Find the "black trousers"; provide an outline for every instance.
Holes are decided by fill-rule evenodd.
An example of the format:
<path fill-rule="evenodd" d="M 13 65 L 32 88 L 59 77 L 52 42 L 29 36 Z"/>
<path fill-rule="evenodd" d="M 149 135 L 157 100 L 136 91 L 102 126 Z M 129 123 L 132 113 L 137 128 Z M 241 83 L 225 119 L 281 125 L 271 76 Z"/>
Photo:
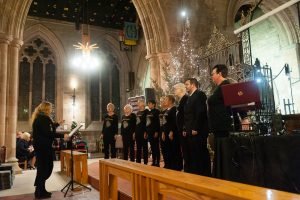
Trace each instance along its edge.
<path fill-rule="evenodd" d="M 143 138 L 136 138 L 137 151 L 136 152 L 136 161 L 137 163 L 141 163 L 141 158 L 142 152 L 143 150 L 143 154 L 144 164 L 148 164 L 148 140 Z"/>
<path fill-rule="evenodd" d="M 159 166 L 160 162 L 160 156 L 159 141 L 159 137 L 153 138 L 154 134 L 153 133 L 150 137 L 149 135 L 149 139 L 152 155 L 152 165 L 157 166 Z"/>
<path fill-rule="evenodd" d="M 220 140 L 224 138 L 227 138 L 229 135 L 229 131 L 215 131 L 213 132 L 214 136 L 214 152 L 213 167 L 213 171 L 212 175 L 213 177 L 217 177 L 217 168 L 219 164 L 217 161 L 220 159 L 216 159 L 222 155 L 218 155 L 217 147 Z"/>
<path fill-rule="evenodd" d="M 174 138 L 173 140 L 168 140 L 170 141 L 169 146 L 169 156 L 170 166 L 169 168 L 174 170 L 181 171 L 183 167 L 183 163 L 182 156 L 181 152 L 180 145 L 178 138 Z"/>
<path fill-rule="evenodd" d="M 104 146 L 104 157 L 105 159 L 109 159 L 109 153 L 111 154 L 111 158 L 116 158 L 116 153 L 115 142 L 115 138 L 113 137 L 105 137 L 103 138 Z"/>
<path fill-rule="evenodd" d="M 38 149 L 35 150 L 36 154 L 36 161 L 37 171 L 34 186 L 36 186 L 36 192 L 41 194 L 42 193 L 45 191 L 45 183 L 47 179 L 51 176 L 53 168 L 53 154 L 52 156 L 53 151 L 52 149 L 46 150 L 36 150 Z"/>
<path fill-rule="evenodd" d="M 128 154 L 130 157 L 130 161 L 133 161 L 134 163 L 135 157 L 134 146 L 134 142 L 132 138 L 132 135 L 122 135 L 123 145 L 123 158 L 124 160 L 128 160 Z"/>
<path fill-rule="evenodd" d="M 164 142 L 161 138 L 161 148 L 164 161 L 164 168 L 171 169 L 171 157 L 170 144 L 171 146 L 169 138 L 166 136 Z"/>
<path fill-rule="evenodd" d="M 184 137 L 181 133 L 180 140 L 181 149 L 183 160 L 183 168 L 185 172 L 188 172 L 190 167 L 190 158 L 188 152 L 188 141 L 187 136 Z"/>
<path fill-rule="evenodd" d="M 200 135 L 189 135 L 187 139 L 188 141 L 188 154 L 190 161 L 190 167 L 189 167 L 187 172 L 195 174 L 207 176 L 211 176 L 211 166 L 209 153 L 207 147 L 207 137 L 204 137 Z"/>

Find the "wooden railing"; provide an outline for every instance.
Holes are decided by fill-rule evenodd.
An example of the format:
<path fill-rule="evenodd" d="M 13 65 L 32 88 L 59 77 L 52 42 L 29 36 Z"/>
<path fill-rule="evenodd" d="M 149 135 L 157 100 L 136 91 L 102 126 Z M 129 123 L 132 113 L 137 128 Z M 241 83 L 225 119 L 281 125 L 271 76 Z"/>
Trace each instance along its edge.
<path fill-rule="evenodd" d="M 284 200 L 291 199 L 300 199 L 300 195 L 269 189 L 248 185 L 232 182 L 196 175 L 155 167 L 143 165 L 127 161 L 116 159 L 112 159 L 108 160 L 99 160 L 100 180 L 99 190 L 100 192 L 100 200 L 106 200 L 110 199 L 114 200 L 118 200 L 118 178 L 125 179 L 131 183 L 132 193 L 132 200 L 158 200 L 162 199 L 183 200 L 187 199 L 188 200 L 212 200 L 230 200 L 253 199 L 253 200 L 276 199 Z"/>

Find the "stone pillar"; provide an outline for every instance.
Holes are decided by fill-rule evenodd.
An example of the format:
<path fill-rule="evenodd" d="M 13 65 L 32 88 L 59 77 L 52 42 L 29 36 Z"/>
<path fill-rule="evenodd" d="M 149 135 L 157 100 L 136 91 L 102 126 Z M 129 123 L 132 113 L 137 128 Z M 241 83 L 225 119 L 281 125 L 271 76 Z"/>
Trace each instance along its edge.
<path fill-rule="evenodd" d="M 146 58 L 149 62 L 150 66 L 150 71 L 151 87 L 156 89 L 156 92 L 160 93 L 156 95 L 161 96 L 163 92 L 166 92 L 167 87 L 168 87 L 166 82 L 164 79 L 164 75 L 166 67 L 170 65 L 170 54 L 168 53 L 160 53 L 152 55 L 146 57 Z"/>
<path fill-rule="evenodd" d="M 171 57 L 170 53 L 160 53 L 158 54 L 160 66 L 160 72 L 159 76 L 161 81 L 161 86 L 162 90 L 168 93 L 170 93 L 170 91 L 165 91 L 170 88 L 168 88 L 168 83 L 166 82 L 164 76 L 165 78 L 165 73 L 172 73 L 167 70 L 163 70 L 166 69 L 167 69 L 167 66 L 168 68 L 171 62 Z"/>
<path fill-rule="evenodd" d="M 19 66 L 19 52 L 20 48 L 23 43 L 22 40 L 14 39 L 9 46 L 8 53 L 8 60 L 9 66 L 8 64 L 7 89 L 7 97 L 6 118 L 7 116 L 6 130 L 5 143 L 7 146 L 7 162 L 15 163 L 14 167 L 15 171 L 17 166 L 16 151 L 16 137 L 17 115 L 18 98 Z"/>
<path fill-rule="evenodd" d="M 149 62 L 150 67 L 150 71 L 151 87 L 154 88 L 161 87 L 160 70 L 160 65 L 159 56 L 158 58 L 157 54 L 152 55 L 146 56 L 146 58 Z"/>
<path fill-rule="evenodd" d="M 8 45 L 12 39 L 9 36 L 0 34 L 0 146 L 4 146 L 5 144 L 5 134 L 6 114 L 6 108 L 7 80 L 7 67 L 8 61 L 7 63 L 8 51 Z"/>

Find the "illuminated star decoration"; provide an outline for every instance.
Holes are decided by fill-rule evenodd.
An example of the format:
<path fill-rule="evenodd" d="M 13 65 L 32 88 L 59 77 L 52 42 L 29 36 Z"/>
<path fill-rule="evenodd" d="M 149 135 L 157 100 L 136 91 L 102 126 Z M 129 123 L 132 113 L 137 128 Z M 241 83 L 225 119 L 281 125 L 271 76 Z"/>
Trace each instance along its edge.
<path fill-rule="evenodd" d="M 85 45 L 79 42 L 78 41 L 78 45 L 72 45 L 77 48 L 74 49 L 78 49 L 82 50 L 83 55 L 89 56 L 92 49 L 100 48 L 96 45 L 98 44 L 95 44 L 89 45 L 89 41 L 88 43 L 87 41 Z"/>

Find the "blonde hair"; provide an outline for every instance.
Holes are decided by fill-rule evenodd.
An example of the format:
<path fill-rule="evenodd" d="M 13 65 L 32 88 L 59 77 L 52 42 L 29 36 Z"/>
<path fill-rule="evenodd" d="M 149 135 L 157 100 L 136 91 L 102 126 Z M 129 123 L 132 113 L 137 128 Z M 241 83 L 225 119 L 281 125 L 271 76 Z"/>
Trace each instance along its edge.
<path fill-rule="evenodd" d="M 47 101 L 44 101 L 38 105 L 35 109 L 32 115 L 31 119 L 31 123 L 33 123 L 36 118 L 38 114 L 42 113 L 50 117 L 50 115 L 52 111 L 52 103 L 51 103 Z"/>
<path fill-rule="evenodd" d="M 179 92 L 186 93 L 186 89 L 185 84 L 181 83 L 178 83 L 174 85 L 173 87 L 174 89 L 178 89 L 181 91 Z"/>
<path fill-rule="evenodd" d="M 139 99 L 137 103 L 139 104 L 143 104 L 141 105 L 145 106 L 145 100 L 141 99 Z"/>
<path fill-rule="evenodd" d="M 133 107 L 129 104 L 127 104 L 124 106 L 124 110 L 128 108 L 132 111 L 131 112 L 133 111 Z"/>
<path fill-rule="evenodd" d="M 21 138 L 27 141 L 31 141 L 30 140 L 31 135 L 27 132 L 23 132 L 25 133 L 22 133 Z"/>
<path fill-rule="evenodd" d="M 108 103 L 107 106 L 107 110 L 110 106 L 113 110 L 114 112 L 115 108 L 115 107 L 113 103 Z"/>

